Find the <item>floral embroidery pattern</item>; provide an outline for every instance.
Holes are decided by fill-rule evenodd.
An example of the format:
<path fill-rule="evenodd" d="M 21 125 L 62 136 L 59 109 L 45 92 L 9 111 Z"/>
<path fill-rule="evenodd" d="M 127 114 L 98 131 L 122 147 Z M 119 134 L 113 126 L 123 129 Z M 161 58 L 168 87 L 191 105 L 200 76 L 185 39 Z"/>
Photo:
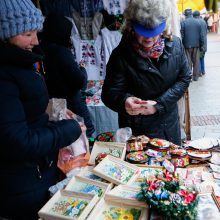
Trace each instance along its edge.
<path fill-rule="evenodd" d="M 102 220 L 104 219 L 105 220 L 139 220 L 141 214 L 141 210 L 140 210 L 133 208 L 130 209 L 118 207 L 111 207 L 107 210 L 103 211 L 102 216 Z"/>
<path fill-rule="evenodd" d="M 110 162 L 109 162 L 102 167 L 104 173 L 109 176 L 124 183 L 127 183 L 131 178 L 134 174 L 135 173 L 132 169 L 121 164 L 117 164 Z"/>
<path fill-rule="evenodd" d="M 99 197 L 102 196 L 103 192 L 102 188 L 98 186 L 93 185 L 81 182 L 78 182 L 78 184 L 75 184 L 73 187 L 73 191 L 79 192 L 88 193 L 98 194 Z"/>
<path fill-rule="evenodd" d="M 71 199 L 71 198 L 64 197 L 57 201 L 51 209 L 51 212 L 62 215 L 66 216 L 75 217 L 79 217 L 82 212 L 86 206 L 87 206 L 88 202 L 84 200 Z"/>
<path fill-rule="evenodd" d="M 118 194 L 120 197 L 132 199 L 136 199 L 137 197 L 138 192 L 135 192 L 126 190 L 122 191 L 124 190 L 120 191 L 119 190 Z"/>

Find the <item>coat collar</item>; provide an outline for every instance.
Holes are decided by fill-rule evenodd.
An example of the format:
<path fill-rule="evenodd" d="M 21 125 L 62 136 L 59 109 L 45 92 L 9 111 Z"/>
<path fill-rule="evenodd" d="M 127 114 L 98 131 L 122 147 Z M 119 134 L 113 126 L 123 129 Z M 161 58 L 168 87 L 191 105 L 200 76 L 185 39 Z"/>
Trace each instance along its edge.
<path fill-rule="evenodd" d="M 22 66 L 24 67 L 33 66 L 33 64 L 43 59 L 43 54 L 40 49 L 36 48 L 36 53 L 35 51 L 33 52 L 26 50 L 24 50 L 13 45 L 0 41 L 0 64 L 5 64 L 15 66 Z"/>

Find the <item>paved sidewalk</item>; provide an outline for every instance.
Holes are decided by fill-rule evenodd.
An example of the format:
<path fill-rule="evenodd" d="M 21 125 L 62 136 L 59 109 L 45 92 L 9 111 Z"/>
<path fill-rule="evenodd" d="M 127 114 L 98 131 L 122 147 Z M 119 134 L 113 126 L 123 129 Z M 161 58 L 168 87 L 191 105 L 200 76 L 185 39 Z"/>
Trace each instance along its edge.
<path fill-rule="evenodd" d="M 198 81 L 194 81 L 190 84 L 189 91 L 190 103 L 191 125 L 191 138 L 192 140 L 204 137 L 220 137 L 220 34 L 210 33 L 208 35 L 208 50 L 206 54 L 205 60 L 206 68 L 206 76 L 200 77 Z"/>

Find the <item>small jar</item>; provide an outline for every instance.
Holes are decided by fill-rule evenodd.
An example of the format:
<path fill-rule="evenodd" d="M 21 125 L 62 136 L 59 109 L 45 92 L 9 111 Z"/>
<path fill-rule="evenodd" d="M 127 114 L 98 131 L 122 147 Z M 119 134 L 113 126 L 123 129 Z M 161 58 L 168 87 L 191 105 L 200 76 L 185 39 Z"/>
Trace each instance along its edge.
<path fill-rule="evenodd" d="M 126 159 L 128 162 L 133 163 L 139 164 L 143 164 L 147 163 L 148 159 L 148 155 L 143 151 L 138 151 L 136 152 L 132 152 L 128 154 L 127 153 Z"/>
<path fill-rule="evenodd" d="M 171 151 L 170 150 L 171 159 L 171 163 L 176 167 L 182 168 L 187 166 L 188 164 L 189 166 L 189 157 L 186 151 L 187 150 L 181 149 L 176 149 Z"/>
<path fill-rule="evenodd" d="M 127 144 L 126 148 L 127 152 L 143 151 L 144 150 L 144 146 L 143 146 L 141 141 L 137 140 L 135 139 L 137 138 L 133 138 L 129 140 L 127 140 Z"/>

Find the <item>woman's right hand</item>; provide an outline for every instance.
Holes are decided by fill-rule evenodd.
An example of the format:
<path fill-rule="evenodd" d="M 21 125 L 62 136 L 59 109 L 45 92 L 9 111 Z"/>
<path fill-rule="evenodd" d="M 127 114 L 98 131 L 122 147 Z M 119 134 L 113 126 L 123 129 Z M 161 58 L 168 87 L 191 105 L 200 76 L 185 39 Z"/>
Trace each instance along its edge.
<path fill-rule="evenodd" d="M 86 132 L 87 128 L 84 123 L 80 122 L 79 123 L 80 127 L 82 132 Z"/>

